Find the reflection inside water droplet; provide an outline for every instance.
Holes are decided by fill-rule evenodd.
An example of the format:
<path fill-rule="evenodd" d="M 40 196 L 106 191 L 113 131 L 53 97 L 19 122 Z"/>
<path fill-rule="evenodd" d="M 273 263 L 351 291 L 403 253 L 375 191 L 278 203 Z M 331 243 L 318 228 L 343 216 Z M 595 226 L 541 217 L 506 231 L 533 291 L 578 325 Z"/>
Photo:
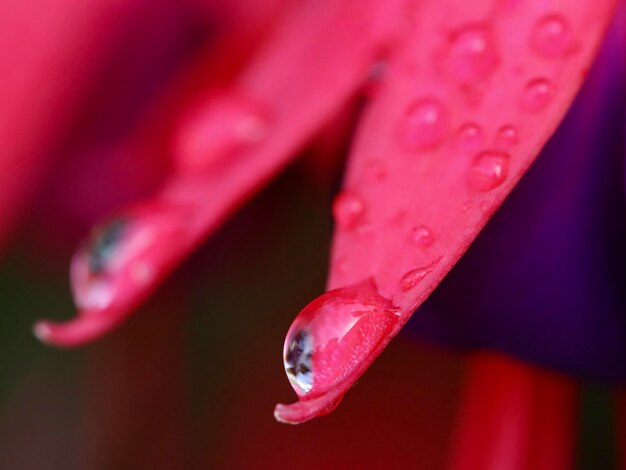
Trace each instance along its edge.
<path fill-rule="evenodd" d="M 389 300 L 381 296 L 372 279 L 354 286 L 341 288 L 327 292 L 313 301 L 303 309 L 294 321 L 286 337 L 283 353 L 285 371 L 294 389 L 299 396 L 314 397 L 324 393 L 347 377 L 361 361 L 365 359 L 391 332 L 398 320 L 397 309 Z"/>

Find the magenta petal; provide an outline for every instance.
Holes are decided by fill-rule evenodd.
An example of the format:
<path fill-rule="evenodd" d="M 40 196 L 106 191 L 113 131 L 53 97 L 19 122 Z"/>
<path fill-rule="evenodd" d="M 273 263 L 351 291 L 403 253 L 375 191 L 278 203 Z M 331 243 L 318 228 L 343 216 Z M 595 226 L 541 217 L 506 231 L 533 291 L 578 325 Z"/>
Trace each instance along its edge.
<path fill-rule="evenodd" d="M 83 338 L 65 338 L 59 345 L 76 344 L 104 333 L 128 315 L 184 257 L 256 190 L 292 159 L 300 147 L 335 114 L 363 82 L 374 59 L 398 31 L 399 9 L 407 2 L 398 0 L 383 3 L 372 0 L 353 0 L 348 2 L 336 0 L 332 2 L 309 1 L 298 3 L 283 21 L 253 62 L 235 83 L 233 90 L 246 102 L 254 103 L 267 118 L 267 135 L 254 145 L 241 146 L 219 145 L 211 146 L 210 151 L 227 152 L 222 155 L 205 155 L 212 166 L 219 163 L 213 171 L 180 173 L 171 178 L 154 200 L 144 203 L 155 216 L 164 207 L 178 215 L 180 222 L 173 222 L 171 228 L 178 224 L 180 234 L 175 242 L 166 244 L 157 242 L 142 259 L 153 274 L 147 282 L 138 283 L 130 280 L 130 265 L 136 260 L 128 258 L 129 264 L 118 271 L 120 276 L 110 281 L 115 287 L 107 305 L 96 313 L 84 312 L 76 321 L 86 320 L 93 314 L 113 317 L 116 321 L 102 322 L 102 330 Z M 221 129 L 215 132 L 208 126 L 207 133 L 231 140 L 233 135 Z M 214 114 L 206 125 L 223 125 Z M 233 121 L 231 108 L 225 107 L 227 121 Z M 194 158 L 194 165 L 201 164 L 202 154 Z M 53 342 L 54 334 L 47 341 Z"/>
<path fill-rule="evenodd" d="M 355 345 L 344 380 L 324 390 L 330 405 L 349 388 L 450 270 L 528 168 L 565 113 L 580 86 L 612 14 L 613 4 L 581 0 L 574 2 L 564 0 L 511 2 L 448 0 L 419 1 L 410 20 L 412 32 L 389 64 L 389 76 L 365 117 L 354 148 L 344 186 L 349 204 L 339 204 L 329 287 L 356 286 L 365 279 L 373 278 L 380 296 L 391 301 L 401 318 L 384 339 L 368 343 L 367 338 L 378 338 L 379 328 L 377 321 L 363 343 Z M 546 43 L 544 21 L 557 15 L 564 37 L 555 38 L 564 43 L 556 55 L 551 35 Z M 315 362 L 319 344 L 306 342 L 299 348 L 301 361 Z M 344 357 L 325 364 L 326 368 L 344 368 Z M 520 138 L 502 131 L 503 126 L 513 126 Z M 296 409 L 306 407 L 307 396 L 301 397 Z M 314 370 L 308 375 L 329 374 L 331 370 Z M 325 410 L 316 394 L 314 409 Z M 280 406 L 280 415 L 292 413 L 289 407 Z M 467 134 L 467 126 L 475 126 L 481 131 Z M 310 419 L 312 413 L 301 413 L 302 420 Z"/>

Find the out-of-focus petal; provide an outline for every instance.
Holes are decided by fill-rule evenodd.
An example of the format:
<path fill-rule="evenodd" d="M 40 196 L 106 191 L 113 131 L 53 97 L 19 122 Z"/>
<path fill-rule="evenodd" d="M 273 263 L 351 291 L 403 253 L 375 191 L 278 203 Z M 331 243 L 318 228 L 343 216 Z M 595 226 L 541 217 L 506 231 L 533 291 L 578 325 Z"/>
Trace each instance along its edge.
<path fill-rule="evenodd" d="M 104 333 L 123 320 L 198 243 L 259 187 L 291 160 L 307 139 L 341 108 L 364 80 L 370 65 L 381 51 L 398 34 L 400 11 L 406 0 L 381 3 L 373 0 L 323 3 L 312 0 L 299 3 L 289 12 L 255 59 L 236 81 L 226 100 L 241 101 L 246 109 L 259 109 L 252 117 L 265 123 L 266 131 L 261 139 L 250 140 L 249 126 L 237 127 L 233 133 L 221 131 L 215 133 L 225 139 L 244 139 L 231 145 L 211 147 L 226 152 L 220 156 L 208 154 L 206 168 L 195 165 L 192 172 L 185 168 L 168 182 L 156 198 L 143 204 L 138 212 L 131 210 L 113 219 L 95 232 L 91 242 L 114 239 L 112 243 L 92 244 L 77 254 L 75 261 L 75 292 L 94 289 L 77 299 L 82 310 L 77 318 L 64 324 L 41 322 L 35 328 L 38 337 L 47 342 L 65 346 L 80 344 Z M 102 273 L 80 268 L 81 263 L 102 252 L 103 246 L 115 266 L 114 273 Z M 222 125 L 218 112 L 208 112 L 207 133 Z M 110 237 L 112 228 L 120 218 L 129 222 L 118 238 Z M 123 252 L 119 260 L 115 260 L 117 250 Z"/>

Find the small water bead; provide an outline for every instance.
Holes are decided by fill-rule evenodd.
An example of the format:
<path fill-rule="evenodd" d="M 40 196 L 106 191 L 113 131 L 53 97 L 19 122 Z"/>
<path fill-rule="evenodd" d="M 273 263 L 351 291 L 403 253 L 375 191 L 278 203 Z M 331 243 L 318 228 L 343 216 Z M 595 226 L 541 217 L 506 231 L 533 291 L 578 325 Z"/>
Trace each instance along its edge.
<path fill-rule="evenodd" d="M 337 224 L 344 229 L 353 229 L 359 224 L 363 217 L 365 212 L 365 205 L 362 199 L 355 193 L 348 190 L 343 190 L 335 199 L 333 203 L 333 214 Z"/>
<path fill-rule="evenodd" d="M 465 123 L 457 130 L 456 137 L 457 146 L 463 153 L 472 153 L 479 150 L 482 146 L 484 141 L 484 134 L 481 127 L 474 123 Z"/>
<path fill-rule="evenodd" d="M 531 34 L 530 45 L 532 50 L 539 55 L 548 58 L 554 58 L 566 55 L 573 51 L 574 45 L 572 26 L 566 18 L 559 14 L 553 13 L 545 16 L 537 21 L 532 30 Z"/>
<path fill-rule="evenodd" d="M 419 246 L 426 247 L 432 245 L 434 241 L 434 237 L 431 230 L 427 226 L 423 225 L 418 225 L 411 230 L 411 239 L 413 243 Z"/>
<path fill-rule="evenodd" d="M 550 103 L 556 94 L 556 88 L 548 79 L 542 78 L 535 78 L 528 83 L 522 93 L 522 105 L 527 111 L 535 113 L 544 110 Z"/>
<path fill-rule="evenodd" d="M 461 83 L 468 83 L 484 81 L 494 73 L 498 65 L 499 60 L 498 53 L 494 46 L 490 30 L 484 25 L 471 25 L 453 32 L 450 36 L 445 62 L 448 73 Z"/>
<path fill-rule="evenodd" d="M 403 117 L 402 124 L 402 134 L 405 145 L 412 150 L 426 150 L 433 149 L 440 145 L 447 135 L 449 126 L 448 121 L 448 114 L 445 108 L 437 99 L 425 98 L 417 101 L 409 106 Z"/>
<path fill-rule="evenodd" d="M 477 155 L 474 159 L 471 166 L 469 176 L 469 182 L 472 188 L 477 191 L 484 192 L 492 190 L 501 185 L 507 179 L 510 158 L 508 154 L 504 152 L 495 150 L 488 150 Z"/>
<path fill-rule="evenodd" d="M 473 203 L 470 201 L 466 201 L 461 207 L 461 211 L 464 213 L 468 212 L 473 206 Z"/>
<path fill-rule="evenodd" d="M 283 352 L 284 366 L 291 385 L 300 397 L 312 398 L 323 394 L 348 376 L 364 357 L 376 349 L 391 332 L 399 320 L 397 309 L 389 300 L 381 296 L 372 280 L 368 280 L 358 285 L 336 289 L 328 292 L 319 297 L 306 306 L 295 319 L 286 337 Z"/>
<path fill-rule="evenodd" d="M 497 133 L 495 141 L 495 146 L 500 149 L 504 150 L 508 150 L 516 145 L 519 141 L 519 135 L 517 130 L 514 126 L 510 125 L 505 125 L 500 128 Z"/>
<path fill-rule="evenodd" d="M 114 252 L 116 246 L 128 225 L 128 220 L 124 218 L 115 218 L 100 228 L 96 228 L 93 232 L 87 247 L 85 247 L 88 267 L 90 271 L 93 275 L 98 275 L 103 273 Z"/>
<path fill-rule="evenodd" d="M 429 264 L 429 265 L 412 270 L 404 274 L 400 281 L 400 286 L 403 292 L 406 292 L 412 289 L 422 282 L 424 278 L 434 270 L 436 266 L 442 258 L 441 257 Z"/>

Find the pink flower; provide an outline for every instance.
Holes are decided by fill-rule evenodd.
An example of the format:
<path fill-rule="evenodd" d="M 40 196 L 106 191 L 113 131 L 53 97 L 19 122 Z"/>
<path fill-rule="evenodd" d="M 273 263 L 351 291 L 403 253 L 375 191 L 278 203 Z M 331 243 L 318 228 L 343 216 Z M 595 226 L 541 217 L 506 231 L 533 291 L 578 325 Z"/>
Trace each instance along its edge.
<path fill-rule="evenodd" d="M 79 345 L 105 334 L 125 320 L 186 257 L 237 208 L 295 157 L 301 148 L 351 105 L 351 99 L 364 91 L 368 98 L 351 151 L 343 187 L 332 208 L 336 223 L 327 293 L 312 301 L 295 320 L 284 345 L 285 368 L 300 401 L 292 405 L 277 405 L 275 416 L 282 421 L 297 423 L 330 412 L 457 262 L 526 171 L 558 125 L 583 82 L 614 12 L 615 2 L 519 0 L 498 1 L 478 0 L 332 0 L 289 3 L 275 22 L 260 13 L 263 2 L 248 1 L 254 34 L 234 30 L 220 35 L 218 43 L 164 97 L 149 123 L 126 150 L 147 156 L 164 142 L 172 150 L 167 177 L 151 196 L 124 209 L 99 226 L 77 252 L 70 267 L 77 317 L 64 323 L 40 321 L 34 332 L 44 342 L 66 347 Z M 36 107 L 21 111 L 8 95 L 9 106 L 0 117 L 4 141 L 28 154 L 34 129 L 53 133 L 47 124 L 57 106 L 45 107 L 49 115 L 38 115 Z M 7 200 L 15 201 L 1 218 L 11 224 L 30 182 L 6 179 Z M 63 112 L 79 97 L 70 85 L 80 82 L 80 73 L 70 81 L 53 80 L 64 89 L 42 88 L 51 101 L 70 95 Z M 27 76 L 16 79 L 16 87 L 36 88 L 42 64 L 37 63 Z M 82 28 L 68 39 L 60 17 L 56 38 L 69 54 Z M 24 176 L 34 180 L 44 163 L 21 161 Z M 224 75 L 209 81 L 204 71 L 213 67 Z M 0 163 L 8 171 L 16 162 L 6 156 Z M 30 124 L 30 132 L 13 129 L 17 122 Z M 128 15 L 137 13 L 125 2 L 119 2 Z M 34 122 L 13 119 L 22 112 Z M 114 40 L 101 36 L 103 49 Z M 89 13 L 105 19 L 106 14 L 91 9 Z M 261 46 L 251 45 L 262 37 Z"/>

